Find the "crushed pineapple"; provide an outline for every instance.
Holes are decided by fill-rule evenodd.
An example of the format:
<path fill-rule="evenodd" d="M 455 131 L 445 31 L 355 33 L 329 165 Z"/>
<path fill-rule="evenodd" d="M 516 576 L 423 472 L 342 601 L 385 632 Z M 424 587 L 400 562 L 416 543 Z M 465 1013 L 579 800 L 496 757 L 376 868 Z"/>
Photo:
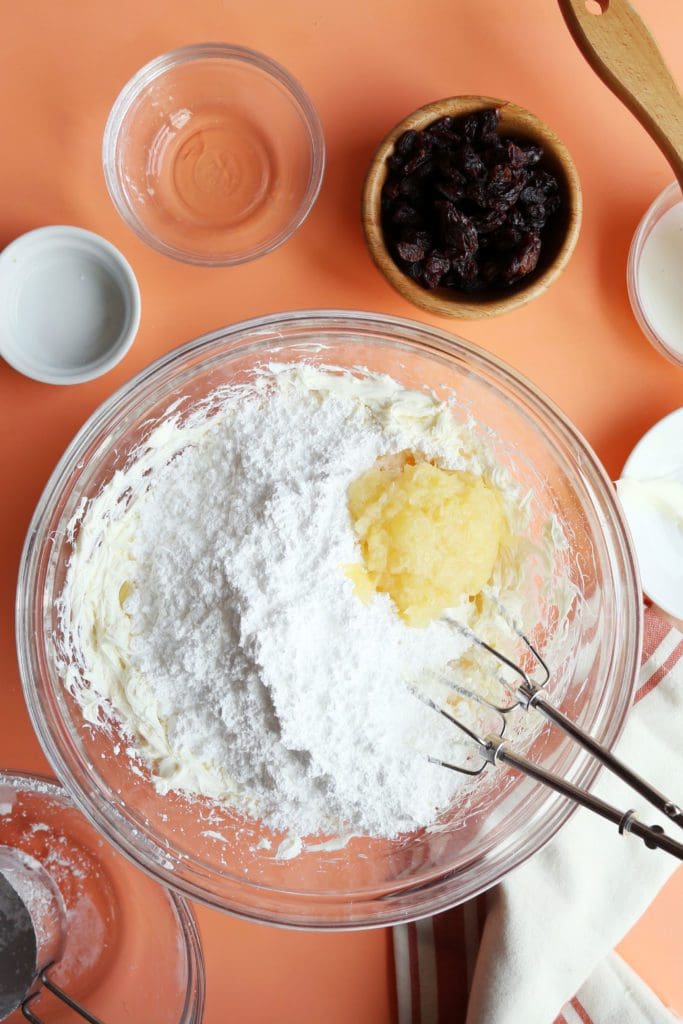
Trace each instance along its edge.
<path fill-rule="evenodd" d="M 375 591 L 389 594 L 402 618 L 411 626 L 424 626 L 466 596 L 477 595 L 491 577 L 505 530 L 505 519 L 498 494 L 485 480 L 468 472 L 442 469 L 428 461 L 420 453 L 403 452 L 378 459 L 374 466 L 351 484 L 347 490 L 348 507 L 362 554 L 362 562 L 344 566 L 345 573 L 353 582 L 356 595 L 367 604 Z"/>

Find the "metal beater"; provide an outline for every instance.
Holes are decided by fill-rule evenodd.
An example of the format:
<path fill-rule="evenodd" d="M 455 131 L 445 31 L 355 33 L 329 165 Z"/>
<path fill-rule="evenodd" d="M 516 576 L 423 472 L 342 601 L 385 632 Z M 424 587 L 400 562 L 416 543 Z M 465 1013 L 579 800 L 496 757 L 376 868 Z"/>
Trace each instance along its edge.
<path fill-rule="evenodd" d="M 496 704 L 443 677 L 439 680 L 447 689 L 460 698 L 484 707 L 496 717 L 500 726 L 482 736 L 473 728 L 460 720 L 453 706 L 445 707 L 418 690 L 414 691 L 417 697 L 452 723 L 476 744 L 483 763 L 476 769 L 430 757 L 432 763 L 471 776 L 480 775 L 488 765 L 507 764 L 567 797 L 617 825 L 620 834 L 630 833 L 642 839 L 648 849 L 660 848 L 683 861 L 683 845 L 665 834 L 660 825 L 646 826 L 639 821 L 634 809 L 622 811 L 529 760 L 512 749 L 504 738 L 507 714 L 518 707 L 526 711 L 535 709 L 589 752 L 609 770 L 676 824 L 683 829 L 683 812 L 680 807 L 648 783 L 548 702 L 543 692 L 550 677 L 550 672 L 545 662 L 527 636 L 499 610 L 502 618 L 523 646 L 529 665 L 529 671 L 460 624 L 451 619 L 446 620 L 480 648 L 497 660 L 499 665 L 513 672 L 512 684 L 498 674 L 494 677 L 507 697 L 504 703 Z M 530 677 L 535 671 L 538 675 L 538 681 Z"/>

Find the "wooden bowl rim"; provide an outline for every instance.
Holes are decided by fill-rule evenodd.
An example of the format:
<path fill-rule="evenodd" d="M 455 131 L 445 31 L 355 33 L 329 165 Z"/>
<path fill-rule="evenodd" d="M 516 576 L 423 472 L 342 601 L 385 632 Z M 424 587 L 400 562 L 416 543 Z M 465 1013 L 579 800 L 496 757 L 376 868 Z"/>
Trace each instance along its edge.
<path fill-rule="evenodd" d="M 361 218 L 367 244 L 373 261 L 394 288 L 413 304 L 429 312 L 461 319 L 473 319 L 494 316 L 523 305 L 544 292 L 564 269 L 576 245 L 582 217 L 582 190 L 574 162 L 567 148 L 552 129 L 532 112 L 510 101 L 484 96 L 460 95 L 434 101 L 415 110 L 392 128 L 379 144 L 372 158 L 364 181 L 361 204 Z M 511 293 L 480 298 L 465 298 L 446 289 L 427 290 L 409 278 L 394 262 L 385 244 L 381 222 L 381 192 L 387 173 L 387 159 L 397 138 L 408 129 L 420 129 L 437 118 L 448 115 L 459 116 L 490 107 L 500 108 L 503 131 L 510 134 L 520 133 L 542 144 L 562 168 L 565 177 L 568 203 L 568 218 L 565 236 L 552 262 L 526 286 L 522 285 Z"/>

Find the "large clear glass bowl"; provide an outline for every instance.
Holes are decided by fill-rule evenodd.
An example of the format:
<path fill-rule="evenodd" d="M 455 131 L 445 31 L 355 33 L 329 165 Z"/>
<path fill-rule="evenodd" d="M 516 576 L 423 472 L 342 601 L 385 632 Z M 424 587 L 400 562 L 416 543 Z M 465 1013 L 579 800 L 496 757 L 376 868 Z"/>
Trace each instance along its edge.
<path fill-rule="evenodd" d="M 344 928 L 386 925 L 438 912 L 487 889 L 547 842 L 572 813 L 573 805 L 533 781 L 499 769 L 448 817 L 445 829 L 422 830 L 395 841 L 355 838 L 342 851 L 311 850 L 292 860 L 278 860 L 258 841 L 266 834 L 259 824 L 177 794 L 158 795 L 146 771 L 133 770 L 123 743 L 119 753 L 108 735 L 87 725 L 54 668 L 53 639 L 59 628 L 55 607 L 70 552 L 66 526 L 84 497 L 94 496 L 174 401 L 186 412 L 220 385 L 246 380 L 263 362 L 300 360 L 387 372 L 409 387 L 430 387 L 440 396 L 457 393 L 456 417 L 471 415 L 492 430 L 497 457 L 522 484 L 533 489 L 538 507 L 556 514 L 570 543 L 569 571 L 581 597 L 582 614 L 573 621 L 572 648 L 562 667 L 561 708 L 609 748 L 620 735 L 630 703 L 639 661 L 642 628 L 638 577 L 630 540 L 610 482 L 591 449 L 559 410 L 530 383 L 486 352 L 446 332 L 406 320 L 363 313 L 314 311 L 272 316 L 229 327 L 189 343 L 151 365 L 107 400 L 91 417 L 68 448 L 49 481 L 30 525 L 21 564 L 17 601 L 18 654 L 26 699 L 42 747 L 76 804 L 111 843 L 156 878 L 186 896 L 256 920 L 309 928 Z M 559 732 L 545 727 L 535 738 L 529 754 L 580 785 L 591 785 L 597 764 Z"/>

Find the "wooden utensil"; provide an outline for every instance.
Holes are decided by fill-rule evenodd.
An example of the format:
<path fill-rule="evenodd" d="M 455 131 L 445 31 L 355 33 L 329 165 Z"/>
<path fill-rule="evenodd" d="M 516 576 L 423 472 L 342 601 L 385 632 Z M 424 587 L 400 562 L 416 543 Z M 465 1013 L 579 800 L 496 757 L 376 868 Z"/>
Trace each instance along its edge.
<path fill-rule="evenodd" d="M 510 102 L 485 96 L 457 96 L 436 101 L 416 110 L 394 127 L 381 142 L 372 159 L 366 177 L 362 196 L 361 217 L 367 244 L 373 260 L 392 286 L 413 304 L 430 313 L 462 319 L 487 318 L 501 314 L 526 303 L 546 290 L 562 271 L 576 245 L 582 216 L 582 192 L 577 172 L 569 152 L 550 127 L 529 111 Z M 505 291 L 467 293 L 445 288 L 426 289 L 410 278 L 394 261 L 384 241 L 381 211 L 381 193 L 387 174 L 387 161 L 393 150 L 396 139 L 408 129 L 420 130 L 443 116 L 460 116 L 491 108 L 500 108 L 499 134 L 523 138 L 543 147 L 545 164 L 558 176 L 563 194 L 563 209 L 553 228 L 552 235 L 545 240 L 539 265 L 534 272 L 516 286 Z"/>
<path fill-rule="evenodd" d="M 584 0 L 557 0 L 565 21 L 577 45 L 594 71 L 640 122 L 667 158 L 683 190 L 683 98 L 650 32 L 634 8 L 625 0 L 594 0 L 590 5 Z"/>

